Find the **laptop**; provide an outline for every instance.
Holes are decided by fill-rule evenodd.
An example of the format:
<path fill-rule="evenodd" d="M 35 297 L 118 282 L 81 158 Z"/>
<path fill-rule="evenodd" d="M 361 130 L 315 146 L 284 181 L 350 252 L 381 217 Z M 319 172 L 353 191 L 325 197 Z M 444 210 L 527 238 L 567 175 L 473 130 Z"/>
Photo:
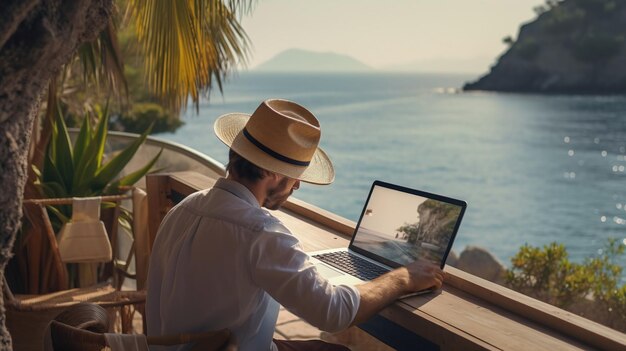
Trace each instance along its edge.
<path fill-rule="evenodd" d="M 467 205 L 464 201 L 384 182 L 378 180 L 373 183 L 351 240 L 349 247 L 311 252 L 311 261 L 322 275 L 335 285 L 343 284 L 354 285 L 373 279 L 393 269 L 419 259 L 429 260 L 443 268 L 454 241 Z"/>

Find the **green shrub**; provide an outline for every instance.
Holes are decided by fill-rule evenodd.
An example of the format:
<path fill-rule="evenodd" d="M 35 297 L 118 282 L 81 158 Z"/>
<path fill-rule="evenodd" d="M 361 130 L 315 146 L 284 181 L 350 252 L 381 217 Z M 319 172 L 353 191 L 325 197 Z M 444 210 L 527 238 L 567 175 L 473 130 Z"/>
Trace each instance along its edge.
<path fill-rule="evenodd" d="M 549 14 L 543 24 L 545 31 L 551 34 L 557 34 L 570 33 L 583 25 L 587 19 L 587 12 L 580 8 L 573 7 L 556 6 L 550 10 Z"/>
<path fill-rule="evenodd" d="M 576 7 L 584 10 L 596 16 L 603 16 L 606 12 L 613 11 L 617 5 L 615 0 L 572 0 L 571 3 Z"/>
<path fill-rule="evenodd" d="M 574 43 L 573 52 L 574 56 L 580 61 L 593 63 L 595 62 L 608 60 L 618 54 L 624 41 L 624 37 L 620 35 L 615 36 L 606 34 L 598 34 L 588 33 Z"/>
<path fill-rule="evenodd" d="M 526 60 L 533 60 L 539 52 L 540 48 L 540 44 L 536 39 L 531 37 L 528 37 L 521 40 L 518 40 L 516 45 L 514 45 L 514 49 L 517 51 L 520 56 Z"/>
<path fill-rule="evenodd" d="M 509 47 L 513 45 L 515 42 L 511 36 L 510 35 L 503 38 L 502 41 L 505 45 L 509 46 Z"/>
<path fill-rule="evenodd" d="M 566 309 L 576 303 L 592 297 L 597 306 L 609 312 L 612 326 L 626 325 L 626 284 L 621 284 L 622 267 L 616 264 L 616 258 L 624 254 L 626 246 L 614 239 L 609 239 L 605 247 L 597 257 L 588 258 L 581 264 L 570 262 L 566 248 L 562 244 L 552 243 L 541 248 L 528 245 L 522 246 L 517 254 L 511 259 L 512 267 L 508 271 L 506 277 L 506 284 L 515 290 L 553 305 Z"/>
<path fill-rule="evenodd" d="M 591 286 L 591 278 L 586 276 L 585 271 L 581 265 L 569 261 L 568 254 L 563 244 L 552 243 L 541 248 L 525 245 L 521 247 L 519 252 L 511 259 L 512 267 L 507 273 L 506 280 L 508 285 L 513 289 L 559 307 L 566 307 L 576 299 L 585 297 Z"/>
<path fill-rule="evenodd" d="M 615 263 L 615 258 L 625 253 L 626 246 L 614 239 L 610 239 L 600 255 L 597 257 L 585 260 L 585 266 L 587 275 L 592 277 L 591 291 L 596 301 L 600 302 L 606 309 L 616 316 L 626 321 L 626 283 L 620 286 L 619 282 L 621 278 L 623 268 Z"/>
<path fill-rule="evenodd" d="M 174 131 L 183 124 L 177 117 L 167 111 L 157 104 L 153 103 L 134 103 L 131 110 L 127 113 L 123 113 L 113 118 L 110 124 L 110 129 L 118 130 L 140 134 L 147 130 L 152 125 L 152 133 L 156 133 Z"/>

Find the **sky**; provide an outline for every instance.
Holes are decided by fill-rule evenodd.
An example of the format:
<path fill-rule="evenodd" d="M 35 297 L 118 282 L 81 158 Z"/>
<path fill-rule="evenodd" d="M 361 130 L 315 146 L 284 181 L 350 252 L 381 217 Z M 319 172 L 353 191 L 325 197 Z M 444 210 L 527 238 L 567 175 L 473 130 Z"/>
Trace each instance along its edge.
<path fill-rule="evenodd" d="M 361 223 L 361 227 L 394 237 L 397 229 L 405 224 L 412 224 L 418 222 L 419 216 L 417 209 L 421 203 L 428 199 L 409 194 L 381 187 L 376 187 L 370 198 L 367 209 L 371 210 L 371 214 L 363 216 Z"/>
<path fill-rule="evenodd" d="M 535 18 L 534 7 L 543 4 L 542 0 L 317 0 L 259 0 L 250 14 L 242 16 L 241 22 L 252 42 L 252 53 L 247 66 L 251 69 L 287 49 L 296 48 L 320 52 L 332 52 L 348 55 L 374 68 L 384 68 L 420 61 L 428 66 L 434 61 L 445 61 L 449 64 L 458 64 L 465 71 L 479 72 L 485 70 L 506 48 L 501 39 L 509 35 L 516 39 L 520 25 Z"/>

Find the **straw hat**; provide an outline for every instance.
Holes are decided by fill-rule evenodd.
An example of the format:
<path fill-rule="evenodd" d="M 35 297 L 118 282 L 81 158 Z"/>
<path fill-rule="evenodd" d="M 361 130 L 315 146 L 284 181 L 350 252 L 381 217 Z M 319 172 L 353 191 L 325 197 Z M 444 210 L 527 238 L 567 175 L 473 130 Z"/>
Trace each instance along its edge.
<path fill-rule="evenodd" d="M 315 116 L 305 108 L 291 101 L 276 99 L 263 101 L 252 115 L 240 113 L 231 113 L 220 116 L 214 124 L 215 133 L 219 139 L 244 158 L 263 169 L 306 182 L 317 184 L 330 184 L 334 179 L 334 170 L 330 159 L 322 149 L 318 148 L 321 132 L 319 123 Z"/>

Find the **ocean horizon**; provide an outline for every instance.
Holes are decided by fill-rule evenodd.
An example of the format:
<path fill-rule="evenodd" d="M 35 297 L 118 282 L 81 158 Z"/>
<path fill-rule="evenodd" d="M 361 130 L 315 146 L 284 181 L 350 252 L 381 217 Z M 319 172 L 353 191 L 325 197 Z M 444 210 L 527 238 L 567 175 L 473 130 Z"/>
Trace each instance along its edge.
<path fill-rule="evenodd" d="M 330 156 L 335 166 L 337 180 L 330 186 L 303 185 L 293 196 L 354 221 L 358 219 L 373 180 L 380 180 L 468 201 L 468 208 L 453 248 L 457 254 L 470 245 L 484 247 L 509 267 L 511 258 L 523 244 L 541 246 L 554 242 L 565 244 L 572 260 L 579 262 L 600 254 L 609 237 L 626 242 L 626 96 L 595 96 L 462 92 L 462 85 L 479 77 L 467 74 L 383 73 L 326 74 L 300 73 L 287 74 L 243 72 L 224 82 L 223 95 L 216 92 L 200 103 L 199 115 L 191 106 L 183 117 L 185 124 L 174 133 L 161 133 L 158 137 L 187 145 L 226 164 L 228 149 L 213 134 L 213 121 L 222 114 L 233 112 L 252 113 L 261 101 L 270 98 L 281 98 L 294 101 L 306 107 L 319 118 L 322 129 L 321 146 Z M 617 263 L 626 266 L 623 256 Z"/>

